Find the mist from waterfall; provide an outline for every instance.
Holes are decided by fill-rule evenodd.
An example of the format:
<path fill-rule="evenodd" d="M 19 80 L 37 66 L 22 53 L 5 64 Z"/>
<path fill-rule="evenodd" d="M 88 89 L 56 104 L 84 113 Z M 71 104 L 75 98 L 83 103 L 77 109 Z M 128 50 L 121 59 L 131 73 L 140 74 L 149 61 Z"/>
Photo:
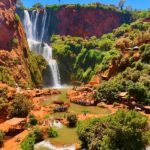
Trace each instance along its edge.
<path fill-rule="evenodd" d="M 75 150 L 75 146 L 74 145 L 68 146 L 57 147 L 52 144 L 48 141 L 42 141 L 44 142 L 37 143 L 34 148 L 35 150 L 39 150 L 43 148 L 43 149 L 52 150 Z M 67 136 L 69 136 L 68 134 Z"/>
<path fill-rule="evenodd" d="M 34 51 L 40 55 L 41 55 L 47 60 L 48 64 L 49 67 L 51 71 L 53 84 L 52 86 L 55 87 L 59 87 L 61 86 L 60 79 L 60 75 L 58 65 L 56 60 L 54 59 L 53 58 L 52 48 L 46 43 L 44 41 L 44 36 L 46 32 L 46 28 L 47 12 L 45 11 L 43 12 L 41 26 L 42 27 L 40 31 L 38 31 L 38 20 L 40 16 L 40 12 L 37 10 L 33 10 L 30 15 L 29 10 L 25 10 L 24 13 L 24 18 L 23 22 L 27 36 L 30 49 Z M 51 77 L 48 78 L 51 79 Z"/>

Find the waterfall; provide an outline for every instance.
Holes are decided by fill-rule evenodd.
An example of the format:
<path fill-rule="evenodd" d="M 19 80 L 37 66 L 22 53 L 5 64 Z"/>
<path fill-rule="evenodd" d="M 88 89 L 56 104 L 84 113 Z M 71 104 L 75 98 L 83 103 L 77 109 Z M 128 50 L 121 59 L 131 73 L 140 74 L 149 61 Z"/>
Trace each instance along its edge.
<path fill-rule="evenodd" d="M 41 55 L 45 58 L 48 63 L 50 69 L 51 69 L 53 84 L 54 87 L 60 87 L 60 75 L 58 65 L 56 60 L 54 59 L 53 58 L 52 48 L 46 43 L 44 43 L 44 35 L 46 31 L 46 22 L 47 14 L 46 10 L 42 16 L 42 20 L 41 24 L 42 27 L 40 31 L 38 31 L 38 20 L 40 13 L 38 10 L 33 10 L 30 16 L 29 12 L 26 9 L 24 12 L 24 18 L 23 22 L 27 36 L 30 49 L 34 51 L 40 55 Z"/>

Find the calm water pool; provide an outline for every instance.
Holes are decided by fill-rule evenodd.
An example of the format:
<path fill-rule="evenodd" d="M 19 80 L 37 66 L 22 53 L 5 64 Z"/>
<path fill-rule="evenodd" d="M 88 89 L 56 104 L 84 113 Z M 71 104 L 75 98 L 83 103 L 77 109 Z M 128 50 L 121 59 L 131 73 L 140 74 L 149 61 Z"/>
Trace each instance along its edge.
<path fill-rule="evenodd" d="M 111 112 L 108 109 L 100 108 L 96 106 L 84 106 L 72 103 L 71 104 L 71 105 L 69 109 L 68 110 L 77 114 L 80 114 L 84 112 L 85 111 L 92 114 L 108 114 Z M 61 100 L 65 102 L 70 102 L 67 98 L 66 96 L 67 90 L 71 89 L 69 88 L 61 88 L 63 89 L 59 89 L 61 90 L 61 94 L 57 95 L 50 96 L 48 99 L 43 102 L 42 101 L 42 105 L 48 105 L 53 104 L 51 103 L 55 100 Z M 66 113 L 55 113 L 52 115 L 60 117 L 64 117 Z"/>
<path fill-rule="evenodd" d="M 68 145 L 80 142 L 78 138 L 78 136 L 76 130 L 78 129 L 74 128 L 69 128 L 65 126 L 63 128 L 59 129 L 57 129 L 59 136 L 56 138 L 51 138 L 50 141 L 52 144 L 57 145 Z M 94 106 L 82 106 L 77 104 L 71 103 L 71 105 L 68 111 L 77 114 L 85 113 L 83 112 L 85 111 L 91 114 L 107 114 L 105 115 L 112 113 L 107 109 L 105 109 Z M 63 88 L 59 90 L 61 90 L 61 94 L 57 95 L 49 96 L 46 100 L 42 102 L 42 105 L 46 106 L 52 104 L 53 101 L 56 100 L 61 100 L 65 102 L 71 102 L 67 99 L 66 94 L 68 89 L 69 91 L 70 87 L 68 88 Z M 62 118 L 66 117 L 68 113 L 66 112 L 67 113 L 63 112 L 65 113 L 57 113 L 49 114 L 48 117 L 55 117 Z"/>

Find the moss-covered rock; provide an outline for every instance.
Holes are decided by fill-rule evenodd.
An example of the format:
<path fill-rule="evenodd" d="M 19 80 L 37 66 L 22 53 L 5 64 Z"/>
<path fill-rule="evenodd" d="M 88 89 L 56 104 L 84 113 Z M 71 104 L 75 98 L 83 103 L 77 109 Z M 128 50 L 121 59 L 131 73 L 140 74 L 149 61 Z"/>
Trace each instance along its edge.
<path fill-rule="evenodd" d="M 33 82 L 33 86 L 39 87 L 43 86 L 43 73 L 45 70 L 47 66 L 47 62 L 46 61 L 41 55 L 37 55 L 35 52 L 31 51 L 28 50 L 28 61 L 30 74 L 31 74 L 32 81 L 31 85 Z"/>

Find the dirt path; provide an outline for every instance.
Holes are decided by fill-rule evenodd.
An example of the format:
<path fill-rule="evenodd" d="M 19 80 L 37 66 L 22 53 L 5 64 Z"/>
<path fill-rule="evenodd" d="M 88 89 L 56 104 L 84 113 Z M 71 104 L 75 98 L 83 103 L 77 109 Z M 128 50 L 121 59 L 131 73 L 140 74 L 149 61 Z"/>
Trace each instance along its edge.
<path fill-rule="evenodd" d="M 0 150 L 20 150 L 20 147 L 19 149 L 20 144 L 24 138 L 28 135 L 28 131 L 26 130 L 24 130 L 24 131 L 14 137 L 10 139 L 5 142 L 4 143 L 4 147 L 1 149 Z M 15 140 L 20 139 L 20 141 L 18 142 Z"/>

